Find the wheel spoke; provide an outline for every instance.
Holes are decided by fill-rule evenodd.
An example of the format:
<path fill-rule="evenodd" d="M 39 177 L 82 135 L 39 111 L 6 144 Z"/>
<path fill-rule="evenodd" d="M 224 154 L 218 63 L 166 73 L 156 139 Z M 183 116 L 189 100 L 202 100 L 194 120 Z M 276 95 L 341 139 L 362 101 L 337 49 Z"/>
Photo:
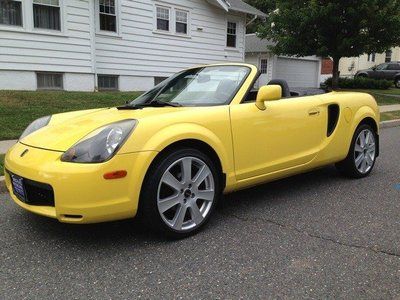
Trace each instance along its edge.
<path fill-rule="evenodd" d="M 363 152 L 363 150 L 360 145 L 356 142 L 355 145 L 355 151 L 358 152 Z"/>
<path fill-rule="evenodd" d="M 361 172 L 365 173 L 368 167 L 367 163 L 367 159 L 365 157 L 362 161 L 361 168 Z"/>
<path fill-rule="evenodd" d="M 197 194 L 199 200 L 200 199 L 210 201 L 212 201 L 214 198 L 214 194 L 215 194 L 213 190 L 199 190 Z"/>
<path fill-rule="evenodd" d="M 186 213 L 187 207 L 183 205 L 181 205 L 178 209 L 176 213 L 172 222 L 172 227 L 177 230 L 181 230 L 182 228 L 183 223 Z"/>
<path fill-rule="evenodd" d="M 365 145 L 368 146 L 370 142 L 370 136 L 372 134 L 368 131 L 366 132 Z"/>
<path fill-rule="evenodd" d="M 359 169 L 362 162 L 364 158 L 364 155 L 361 153 L 355 160 L 355 164 L 358 169 Z"/>
<path fill-rule="evenodd" d="M 159 200 L 158 205 L 160 212 L 164 213 L 165 212 L 181 202 L 182 198 L 182 196 L 181 194 L 177 194 L 167 198 Z"/>
<path fill-rule="evenodd" d="M 196 225 L 200 224 L 203 220 L 203 217 L 196 203 L 193 203 L 192 207 L 191 205 L 190 208 L 190 212 L 192 220 Z"/>
<path fill-rule="evenodd" d="M 372 166 L 373 164 L 373 156 L 368 153 L 366 155 L 366 159 L 368 166 Z"/>
<path fill-rule="evenodd" d="M 368 147 L 371 151 L 372 149 L 375 150 L 375 143 L 372 141 L 368 146 Z"/>
<path fill-rule="evenodd" d="M 188 157 L 182 160 L 182 168 L 183 176 L 182 176 L 184 184 L 185 183 L 190 183 L 192 179 L 191 168 L 192 170 L 192 159 Z"/>
<path fill-rule="evenodd" d="M 211 173 L 207 166 L 205 165 L 203 165 L 198 172 L 193 180 L 196 186 L 199 187 L 200 185 Z"/>
<path fill-rule="evenodd" d="M 182 186 L 181 181 L 180 183 L 177 179 L 171 172 L 167 171 L 163 176 L 162 178 L 162 182 L 166 184 L 172 188 L 178 191 L 180 191 L 180 190 Z"/>
<path fill-rule="evenodd" d="M 360 144 L 361 148 L 364 148 L 365 146 L 365 136 L 364 132 L 360 132 L 362 133 L 359 135 L 360 140 Z"/>

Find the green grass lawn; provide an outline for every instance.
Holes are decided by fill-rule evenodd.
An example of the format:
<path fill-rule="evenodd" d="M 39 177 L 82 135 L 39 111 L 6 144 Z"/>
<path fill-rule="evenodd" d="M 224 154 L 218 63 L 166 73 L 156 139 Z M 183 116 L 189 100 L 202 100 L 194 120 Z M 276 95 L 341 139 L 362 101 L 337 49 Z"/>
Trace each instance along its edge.
<path fill-rule="evenodd" d="M 350 91 L 370 93 L 375 98 L 379 105 L 383 105 L 400 104 L 400 97 L 392 97 L 389 95 L 395 95 L 400 96 L 400 89 L 394 88 L 390 88 L 392 89 L 384 90 L 376 90 L 372 89 L 368 90 L 348 90 Z"/>
<path fill-rule="evenodd" d="M 393 112 L 389 112 L 381 113 L 381 121 L 386 121 L 391 120 L 400 119 L 400 111 L 391 111 Z"/>
<path fill-rule="evenodd" d="M 57 113 L 103 107 L 111 107 L 125 104 L 126 101 L 132 100 L 142 93 L 138 92 L 75 92 L 53 91 L 45 91 L 41 92 L 37 91 L 32 92 L 22 91 L 0 91 L 0 140 L 14 139 L 18 138 L 27 125 L 34 120 L 40 117 Z"/>
<path fill-rule="evenodd" d="M 0 154 L 0 176 L 4 176 L 4 159 L 5 155 L 4 154 Z"/>

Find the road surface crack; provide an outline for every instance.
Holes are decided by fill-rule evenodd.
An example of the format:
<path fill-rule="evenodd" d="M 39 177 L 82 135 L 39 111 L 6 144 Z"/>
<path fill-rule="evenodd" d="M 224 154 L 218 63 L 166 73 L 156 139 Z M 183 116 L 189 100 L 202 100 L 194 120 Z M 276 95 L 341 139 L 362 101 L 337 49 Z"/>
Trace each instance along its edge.
<path fill-rule="evenodd" d="M 400 254 L 393 251 L 381 249 L 377 247 L 374 247 L 356 244 L 344 242 L 338 240 L 333 238 L 317 234 L 311 233 L 305 230 L 300 229 L 292 225 L 288 224 L 281 223 L 277 221 L 271 219 L 257 218 L 253 218 L 251 219 L 238 216 L 234 214 L 222 213 L 220 212 L 222 215 L 235 218 L 244 222 L 247 222 L 255 220 L 272 224 L 281 228 L 288 230 L 294 231 L 298 233 L 306 235 L 312 238 L 316 238 L 321 240 L 330 242 L 334 243 L 338 245 L 349 247 L 357 249 L 361 249 L 373 252 L 379 254 L 383 254 L 393 256 L 400 258 Z"/>

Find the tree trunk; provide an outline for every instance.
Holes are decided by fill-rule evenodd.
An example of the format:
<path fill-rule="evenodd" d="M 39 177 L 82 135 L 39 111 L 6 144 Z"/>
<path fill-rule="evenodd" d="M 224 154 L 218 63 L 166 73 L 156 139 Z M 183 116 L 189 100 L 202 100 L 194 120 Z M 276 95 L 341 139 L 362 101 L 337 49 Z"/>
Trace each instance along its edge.
<path fill-rule="evenodd" d="M 340 76 L 339 68 L 339 64 L 340 58 L 333 58 L 333 69 L 332 86 L 332 90 L 335 90 L 339 88 L 339 74 Z"/>

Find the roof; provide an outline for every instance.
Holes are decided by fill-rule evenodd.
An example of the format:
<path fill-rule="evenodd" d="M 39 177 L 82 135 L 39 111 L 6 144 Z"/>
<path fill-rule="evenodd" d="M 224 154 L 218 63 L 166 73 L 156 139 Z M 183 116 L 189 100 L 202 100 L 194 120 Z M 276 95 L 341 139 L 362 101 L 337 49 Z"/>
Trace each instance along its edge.
<path fill-rule="evenodd" d="M 246 37 L 246 44 L 245 42 L 246 47 L 245 51 L 246 53 L 251 52 L 268 52 L 268 46 L 272 46 L 276 44 L 272 41 L 267 39 L 261 39 L 255 34 L 247 34 Z"/>
<path fill-rule="evenodd" d="M 209 2 L 214 5 L 218 6 L 226 11 L 232 11 L 244 13 L 254 15 L 260 17 L 266 17 L 266 14 L 257 9 L 241 0 L 206 0 Z"/>
<path fill-rule="evenodd" d="M 266 14 L 262 12 L 254 7 L 248 4 L 241 0 L 227 0 L 224 2 L 227 2 L 229 7 L 229 10 L 245 13 L 254 15 L 262 17 L 266 17 Z"/>

